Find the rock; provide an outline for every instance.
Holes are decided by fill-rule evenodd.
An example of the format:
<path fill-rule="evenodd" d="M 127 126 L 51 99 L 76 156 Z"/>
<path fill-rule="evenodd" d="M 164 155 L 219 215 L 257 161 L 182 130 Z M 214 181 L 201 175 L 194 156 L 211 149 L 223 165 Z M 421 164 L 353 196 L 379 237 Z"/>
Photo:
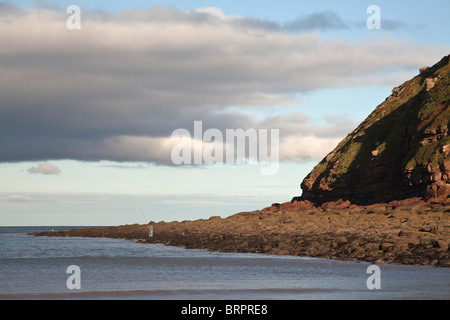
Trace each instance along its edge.
<path fill-rule="evenodd" d="M 437 194 L 438 188 L 436 184 L 432 184 L 427 186 L 426 193 L 427 198 L 436 198 L 438 193 Z"/>
<path fill-rule="evenodd" d="M 392 91 L 392 95 L 390 96 L 395 97 L 399 97 L 404 88 L 404 87 L 402 84 L 401 86 L 393 88 Z M 379 144 L 380 143 L 376 144 L 378 146 Z M 384 114 L 383 112 L 382 114 Z"/>
<path fill-rule="evenodd" d="M 406 257 L 408 258 L 404 258 L 402 261 L 403 264 L 415 264 L 415 260 L 414 258 Z"/>
<path fill-rule="evenodd" d="M 380 245 L 377 243 L 366 243 L 364 247 L 365 247 L 366 251 L 369 252 L 379 251 Z"/>
<path fill-rule="evenodd" d="M 394 245 L 393 243 L 389 243 L 385 242 L 381 244 L 380 249 L 384 251 L 385 251 L 393 247 Z"/>
<path fill-rule="evenodd" d="M 440 239 L 436 241 L 437 247 L 438 247 L 443 251 L 447 251 L 449 247 L 449 241 Z"/>
<path fill-rule="evenodd" d="M 439 265 L 443 267 L 450 267 L 450 259 L 444 259 L 446 260 L 439 261 Z"/>
<path fill-rule="evenodd" d="M 355 249 L 353 253 L 352 252 L 352 257 L 354 257 L 358 259 L 359 260 L 365 257 L 366 256 L 366 252 L 362 247 L 358 247 L 360 248 Z"/>
<path fill-rule="evenodd" d="M 380 258 L 376 260 L 375 259 L 374 264 L 385 264 L 386 263 L 383 258 Z"/>
<path fill-rule="evenodd" d="M 447 144 L 443 146 L 442 149 L 443 156 L 446 157 L 449 155 L 450 151 L 450 144 Z M 447 161 L 447 166 L 443 165 L 445 166 L 445 170 L 450 171 L 450 168 L 448 166 L 450 165 L 450 161 Z"/>
<path fill-rule="evenodd" d="M 321 208 L 324 209 L 343 209 L 347 208 L 351 206 L 351 202 L 347 200 L 348 201 L 345 201 L 341 199 L 338 199 L 340 200 L 328 202 L 321 205 Z"/>
<path fill-rule="evenodd" d="M 428 91 L 434 87 L 436 80 L 436 78 L 427 78 L 426 80 L 425 78 L 425 83 L 424 87 L 426 91 Z"/>
<path fill-rule="evenodd" d="M 348 241 L 346 237 L 342 236 L 336 238 L 336 242 L 339 244 L 347 243 Z"/>
<path fill-rule="evenodd" d="M 327 161 L 329 161 L 334 157 L 335 153 L 332 152 L 328 154 L 326 158 Z"/>

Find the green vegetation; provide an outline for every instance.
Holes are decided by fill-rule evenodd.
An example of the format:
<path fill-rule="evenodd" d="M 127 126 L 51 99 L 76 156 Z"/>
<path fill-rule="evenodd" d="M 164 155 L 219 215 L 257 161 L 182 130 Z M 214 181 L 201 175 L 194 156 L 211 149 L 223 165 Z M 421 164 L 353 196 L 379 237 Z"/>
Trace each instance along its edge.
<path fill-rule="evenodd" d="M 386 165 L 409 167 L 433 165 L 432 166 L 443 164 L 444 158 L 442 147 L 450 143 L 450 137 L 446 136 L 449 129 L 450 111 L 450 74 L 449 55 L 439 63 L 393 90 L 393 94 L 382 103 L 348 136 L 314 169 L 315 174 L 320 175 L 332 183 L 337 182 L 341 176 L 345 175 L 355 179 L 367 176 L 372 164 L 377 161 Z M 435 84 L 432 88 L 429 83 Z"/>
<path fill-rule="evenodd" d="M 443 163 L 444 159 L 444 156 L 442 151 L 442 147 L 446 145 L 450 144 L 450 137 L 448 136 L 440 141 L 433 142 L 422 146 L 417 151 L 411 158 L 407 163 L 406 167 L 415 167 L 418 165 L 425 166 L 429 165 L 433 166 L 437 166 Z"/>

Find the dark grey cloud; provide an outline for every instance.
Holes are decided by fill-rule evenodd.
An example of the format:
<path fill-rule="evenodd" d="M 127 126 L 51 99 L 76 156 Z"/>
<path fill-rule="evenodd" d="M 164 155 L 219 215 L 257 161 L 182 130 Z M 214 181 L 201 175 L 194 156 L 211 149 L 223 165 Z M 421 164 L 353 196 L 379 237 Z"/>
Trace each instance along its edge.
<path fill-rule="evenodd" d="M 277 22 L 259 18 L 255 17 L 232 17 L 226 19 L 227 23 L 234 28 L 241 31 L 248 32 L 254 31 L 265 32 L 285 32 L 285 28 L 282 24 Z"/>
<path fill-rule="evenodd" d="M 22 10 L 18 7 L 10 2 L 1 2 L 0 0 L 0 16 L 14 15 L 21 14 L 22 12 Z"/>

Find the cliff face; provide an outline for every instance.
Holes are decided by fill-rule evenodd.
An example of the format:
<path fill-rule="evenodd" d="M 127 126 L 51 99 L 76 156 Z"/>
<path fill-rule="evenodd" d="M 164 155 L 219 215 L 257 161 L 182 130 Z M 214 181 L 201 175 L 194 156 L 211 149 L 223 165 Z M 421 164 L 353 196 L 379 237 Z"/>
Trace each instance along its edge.
<path fill-rule="evenodd" d="M 420 198 L 429 202 L 442 203 L 450 202 L 450 144 L 449 126 L 450 114 L 450 68 L 448 55 L 432 67 L 422 68 L 419 75 L 392 90 L 392 94 L 382 103 L 351 133 L 311 171 L 301 184 L 302 196 L 294 198 L 292 202 L 303 200 L 319 205 L 333 201 L 345 201 L 360 205 L 367 205 L 411 198 Z"/>

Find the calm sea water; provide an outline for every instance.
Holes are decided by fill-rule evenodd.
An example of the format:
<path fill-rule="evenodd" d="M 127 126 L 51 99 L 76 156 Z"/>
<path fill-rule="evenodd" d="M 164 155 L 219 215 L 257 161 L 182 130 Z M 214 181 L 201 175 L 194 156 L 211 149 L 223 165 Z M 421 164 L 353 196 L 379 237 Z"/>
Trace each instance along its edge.
<path fill-rule="evenodd" d="M 324 259 L 256 254 L 213 253 L 203 250 L 191 250 L 161 245 L 140 244 L 124 240 L 88 238 L 35 237 L 26 234 L 30 232 L 69 229 L 74 227 L 0 227 L 0 299 L 189 299 L 196 300 L 219 299 L 409 299 L 450 299 L 450 269 L 419 266 L 380 265 L 380 289 L 368 290 L 366 282 L 371 274 L 367 274 L 368 263 L 342 262 Z M 71 264 L 80 267 L 80 289 L 69 289 L 66 282 L 72 274 L 66 271 Z"/>

